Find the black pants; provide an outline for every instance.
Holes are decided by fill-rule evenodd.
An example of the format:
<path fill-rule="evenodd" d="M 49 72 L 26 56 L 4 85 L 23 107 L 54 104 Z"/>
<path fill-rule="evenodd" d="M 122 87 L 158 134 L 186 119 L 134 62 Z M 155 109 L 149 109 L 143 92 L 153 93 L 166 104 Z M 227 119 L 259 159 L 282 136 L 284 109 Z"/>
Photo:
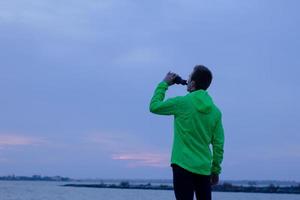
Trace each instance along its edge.
<path fill-rule="evenodd" d="M 171 164 L 171 165 L 173 172 L 173 183 L 176 200 L 193 200 L 194 194 L 195 191 L 196 195 L 197 200 L 211 200 L 211 191 L 210 176 L 208 175 L 201 175 L 190 172 L 179 166 L 175 164 Z"/>

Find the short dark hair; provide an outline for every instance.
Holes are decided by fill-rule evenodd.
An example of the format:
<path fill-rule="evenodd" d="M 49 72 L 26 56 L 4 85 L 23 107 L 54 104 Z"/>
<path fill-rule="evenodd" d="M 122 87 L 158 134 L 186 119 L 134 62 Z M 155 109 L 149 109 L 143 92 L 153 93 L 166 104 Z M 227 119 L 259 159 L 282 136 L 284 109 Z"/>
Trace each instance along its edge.
<path fill-rule="evenodd" d="M 195 89 L 197 90 L 201 89 L 203 90 L 207 90 L 211 83 L 213 77 L 211 72 L 208 68 L 203 65 L 196 65 L 192 74 L 191 79 L 193 81 L 195 81 Z"/>

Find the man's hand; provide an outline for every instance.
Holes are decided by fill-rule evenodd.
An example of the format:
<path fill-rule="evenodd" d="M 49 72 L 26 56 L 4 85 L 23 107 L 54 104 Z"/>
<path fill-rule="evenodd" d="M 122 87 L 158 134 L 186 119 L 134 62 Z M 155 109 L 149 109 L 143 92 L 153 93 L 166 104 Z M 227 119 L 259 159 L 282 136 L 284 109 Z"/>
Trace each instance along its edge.
<path fill-rule="evenodd" d="M 174 84 L 174 81 L 175 79 L 178 75 L 176 73 L 168 72 L 163 81 L 164 81 L 170 86 Z"/>
<path fill-rule="evenodd" d="M 211 174 L 211 185 L 217 185 L 219 181 L 219 175 L 217 174 Z"/>

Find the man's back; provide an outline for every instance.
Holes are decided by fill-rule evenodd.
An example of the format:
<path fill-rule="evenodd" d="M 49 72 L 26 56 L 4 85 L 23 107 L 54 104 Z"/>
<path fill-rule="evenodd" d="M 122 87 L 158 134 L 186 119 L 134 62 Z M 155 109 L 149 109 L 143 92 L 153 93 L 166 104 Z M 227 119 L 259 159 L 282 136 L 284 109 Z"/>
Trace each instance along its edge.
<path fill-rule="evenodd" d="M 221 118 L 221 113 L 217 107 L 214 104 L 211 98 L 205 90 L 198 90 L 179 98 L 177 107 L 178 111 L 174 118 L 174 138 L 173 145 L 171 162 L 180 166 L 194 173 L 206 175 L 211 175 L 211 170 L 212 154 L 210 148 L 210 144 L 215 142 L 216 144 L 215 137 L 220 140 L 223 140 L 221 131 L 218 122 Z M 219 133 L 215 133 L 217 128 L 218 128 Z"/>
<path fill-rule="evenodd" d="M 189 94 L 168 99 L 164 101 L 166 91 L 168 87 L 174 84 L 178 84 L 176 80 L 181 79 L 176 73 L 169 72 L 164 79 L 156 88 L 150 103 L 150 112 L 162 115 L 174 115 L 174 136 L 172 152 L 171 165 L 173 173 L 173 183 L 176 199 L 181 200 L 192 200 L 195 192 L 197 199 L 206 200 L 211 200 L 211 185 L 217 184 L 219 180 L 219 175 L 221 172 L 221 164 L 223 157 L 224 133 L 222 125 L 221 112 L 214 104 L 211 98 L 206 91 L 210 85 L 212 80 L 212 74 L 208 68 L 202 65 L 196 65 L 189 77 L 188 81 L 183 81 L 179 84 L 186 83 Z M 211 153 L 210 144 L 212 145 L 212 151 Z"/>
<path fill-rule="evenodd" d="M 211 98 L 205 90 L 198 90 L 190 93 L 184 96 L 180 96 L 173 98 L 171 98 L 163 102 L 162 101 L 169 86 L 165 82 L 161 82 L 156 89 L 150 104 L 150 111 L 157 114 L 168 115 L 174 115 L 174 136 L 171 161 L 172 164 L 176 164 L 194 173 L 206 175 L 213 173 L 219 174 L 221 170 L 220 164 L 223 157 L 223 148 L 224 138 L 223 129 L 221 121 L 221 113 L 217 107 L 214 104 Z M 213 150 L 213 158 L 210 149 L 210 144 L 212 144 Z"/>

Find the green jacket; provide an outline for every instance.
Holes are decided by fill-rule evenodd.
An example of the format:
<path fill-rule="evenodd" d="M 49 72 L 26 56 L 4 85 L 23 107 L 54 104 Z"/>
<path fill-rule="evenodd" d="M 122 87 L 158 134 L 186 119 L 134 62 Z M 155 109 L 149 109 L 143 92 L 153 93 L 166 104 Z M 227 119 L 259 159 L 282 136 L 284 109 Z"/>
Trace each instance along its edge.
<path fill-rule="evenodd" d="M 170 98 L 164 101 L 166 91 L 168 88 L 168 83 L 164 82 L 159 83 L 151 100 L 150 107 L 150 112 L 161 115 L 174 115 L 174 135 L 171 162 L 180 166 L 191 172 L 204 175 L 217 174 L 221 174 L 221 163 L 223 159 L 224 133 L 222 125 L 221 113 L 220 111 L 213 102 L 206 90 L 198 90 L 190 93 L 184 96 L 179 96 L 172 98 Z M 212 145 L 212 153 L 211 150 L 210 145 Z"/>

